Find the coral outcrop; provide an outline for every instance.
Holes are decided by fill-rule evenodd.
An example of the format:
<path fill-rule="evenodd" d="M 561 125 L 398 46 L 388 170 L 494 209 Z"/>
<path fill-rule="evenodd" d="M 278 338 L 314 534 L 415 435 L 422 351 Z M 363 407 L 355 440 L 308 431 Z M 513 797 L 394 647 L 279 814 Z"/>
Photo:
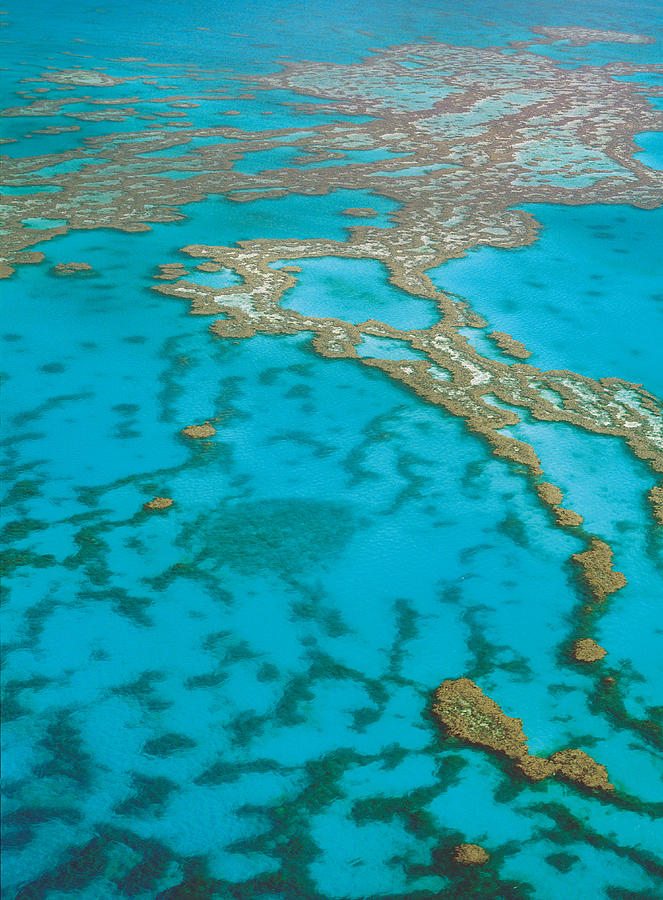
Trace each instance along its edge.
<path fill-rule="evenodd" d="M 158 266 L 159 274 L 155 276 L 156 279 L 165 280 L 171 280 L 183 278 L 188 274 L 188 270 L 180 263 L 166 263 Z"/>
<path fill-rule="evenodd" d="M 520 359 L 528 359 L 532 354 L 523 343 L 515 339 L 507 333 L 497 331 L 493 331 L 487 335 L 502 351 L 515 358 Z"/>
<path fill-rule="evenodd" d="M 583 524 L 583 517 L 578 513 L 572 510 L 558 507 L 554 510 L 556 522 L 562 527 L 577 527 Z"/>
<path fill-rule="evenodd" d="M 542 502 L 552 509 L 557 524 L 562 527 L 577 527 L 583 523 L 583 517 L 575 511 L 560 507 L 563 497 L 562 493 L 557 486 L 547 482 L 541 482 L 537 487 L 537 493 Z"/>
<path fill-rule="evenodd" d="M 343 210 L 343 214 L 346 215 L 356 217 L 373 217 L 378 214 L 376 210 L 370 207 L 354 207 Z"/>
<path fill-rule="evenodd" d="M 489 859 L 489 855 L 483 847 L 477 844 L 467 843 L 456 845 L 453 850 L 453 856 L 456 863 L 465 866 L 477 866 L 484 865 Z"/>
<path fill-rule="evenodd" d="M 54 273 L 61 276 L 73 275 L 80 273 L 93 271 L 92 266 L 87 263 L 67 262 L 69 263 L 58 263 L 53 268 Z"/>
<path fill-rule="evenodd" d="M 143 509 L 147 511 L 164 510 L 170 508 L 173 504 L 173 499 L 164 497 L 155 496 L 152 500 L 143 504 Z"/>
<path fill-rule="evenodd" d="M 506 715 L 495 701 L 483 694 L 482 689 L 468 678 L 443 681 L 435 692 L 432 710 L 434 716 L 445 728 L 448 733 L 468 743 L 486 748 L 510 758 L 521 772 L 532 781 L 539 781 L 556 775 L 566 780 L 596 791 L 612 791 L 615 787 L 609 782 L 607 770 L 581 749 L 567 749 L 559 751 L 546 758 L 530 754 L 521 719 Z"/>
<path fill-rule="evenodd" d="M 596 600 L 600 602 L 604 601 L 607 596 L 623 588 L 627 582 L 624 574 L 613 569 L 612 564 L 613 552 L 609 545 L 598 539 L 592 539 L 589 549 L 581 553 L 572 555 L 572 560 L 580 569 L 584 582 Z"/>
<path fill-rule="evenodd" d="M 657 485 L 652 487 L 648 494 L 652 510 L 653 517 L 657 523 L 663 525 L 663 485 Z"/>
<path fill-rule="evenodd" d="M 186 427 L 181 430 L 181 433 L 186 436 L 195 439 L 203 439 L 212 437 L 216 434 L 216 430 L 207 420 L 205 423 L 198 425 L 191 425 Z"/>
<path fill-rule="evenodd" d="M 585 638 L 576 641 L 573 645 L 572 650 L 573 657 L 577 662 L 590 663 L 598 661 L 602 659 L 606 656 L 606 650 L 591 638 Z"/>

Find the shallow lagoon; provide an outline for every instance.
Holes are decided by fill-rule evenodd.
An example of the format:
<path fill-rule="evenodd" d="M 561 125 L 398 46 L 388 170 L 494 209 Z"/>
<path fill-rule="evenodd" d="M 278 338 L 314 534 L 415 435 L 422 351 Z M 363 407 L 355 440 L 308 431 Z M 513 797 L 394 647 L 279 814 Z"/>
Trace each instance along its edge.
<path fill-rule="evenodd" d="M 294 263 L 302 267 L 302 272 L 297 275 L 297 284 L 283 295 L 281 306 L 291 308 L 304 315 L 339 318 L 357 324 L 372 318 L 396 328 L 405 329 L 426 329 L 441 317 L 434 303 L 408 294 L 386 280 L 387 270 L 378 260 L 325 257 L 318 259 L 293 260 Z"/>
<path fill-rule="evenodd" d="M 643 151 L 635 154 L 635 158 L 650 168 L 658 170 L 663 170 L 663 135 L 658 132 L 644 132 L 634 136 L 637 144 L 643 147 Z"/>

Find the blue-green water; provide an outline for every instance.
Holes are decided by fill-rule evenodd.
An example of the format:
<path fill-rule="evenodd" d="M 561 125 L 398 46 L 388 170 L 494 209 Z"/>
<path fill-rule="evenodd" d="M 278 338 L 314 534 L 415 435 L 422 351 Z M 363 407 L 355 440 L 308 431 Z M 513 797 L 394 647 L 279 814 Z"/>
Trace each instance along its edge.
<path fill-rule="evenodd" d="M 650 168 L 658 170 L 663 170 L 663 138 L 660 132 L 644 132 L 635 136 L 636 142 L 644 148 L 642 152 L 637 153 L 635 156 L 642 164 Z"/>
<path fill-rule="evenodd" d="M 568 369 L 593 378 L 618 377 L 643 385 L 652 392 L 663 397 L 663 368 L 661 364 L 661 336 L 663 332 L 663 298 L 659 256 L 660 235 L 663 231 L 663 209 L 644 210 L 629 206 L 592 205 L 568 208 L 561 206 L 532 204 L 523 206 L 544 227 L 534 244 L 510 251 L 485 246 L 469 251 L 465 258 L 450 261 L 430 273 L 437 287 L 471 298 L 473 307 L 490 322 L 488 330 L 506 331 L 532 351 L 531 364 L 544 369 Z"/>
<path fill-rule="evenodd" d="M 356 361 L 323 359 L 312 350 L 310 334 L 221 341 L 208 332 L 209 319 L 188 316 L 186 303 L 150 290 L 158 263 L 190 260 L 179 247 L 262 238 L 348 240 L 348 227 L 365 224 L 389 229 L 398 204 L 368 191 L 337 190 L 321 196 L 291 195 L 239 204 L 219 195 L 185 206 L 185 219 L 136 235 L 101 229 L 76 231 L 37 246 L 46 259 L 3 282 L 4 532 L 3 682 L 4 894 L 13 900 L 236 898 L 649 898 L 662 896 L 661 757 L 649 739 L 595 697 L 596 679 L 564 659 L 579 595 L 567 559 L 585 545 L 555 527 L 526 480 L 452 417 Z M 380 47 L 424 38 L 482 46 L 529 37 L 528 24 L 580 24 L 642 31 L 660 26 L 660 10 L 649 4 L 539 5 L 473 2 L 455 10 L 424 3 L 224 5 L 207 2 L 157 4 L 9 5 L 7 107 L 20 105 L 21 79 L 71 64 L 71 47 L 113 74 L 134 76 L 142 64 L 112 57 L 147 57 L 153 63 L 204 62 L 237 73 L 276 70 L 280 56 L 349 63 Z M 536 243 L 521 250 L 479 249 L 434 271 L 435 284 L 468 298 L 493 329 L 508 331 L 530 348 L 533 365 L 627 378 L 661 395 L 660 209 L 527 206 L 544 227 Z M 630 583 L 610 601 L 595 633 L 619 674 L 628 716 L 653 719 L 659 702 L 661 557 L 643 498 L 655 479 L 615 438 L 591 436 L 565 426 L 524 421 L 511 431 L 534 445 L 547 473 L 594 532 L 609 540 Z M 444 678 L 471 677 L 511 715 L 521 717 L 535 754 L 582 745 L 606 766 L 619 792 L 634 803 L 611 803 L 554 781 L 525 783 L 497 758 L 442 738 L 429 713 L 431 691 Z M 399 291 L 374 259 L 307 258 L 283 305 L 310 314 L 424 329 L 440 316 L 433 302 Z M 207 84 L 226 88 L 232 101 L 186 111 L 197 127 L 218 127 L 221 109 L 243 109 L 246 130 L 311 126 L 338 120 L 332 113 L 297 113 L 291 95 L 239 102 L 244 86 L 216 72 Z M 93 121 L 25 116 L 6 151 L 14 158 L 79 148 L 86 139 L 155 124 Z M 545 54 L 647 62 L 660 60 L 660 44 L 540 48 Z M 449 862 L 449 848 L 460 841 L 479 842 L 492 853 L 487 867 L 464 873 Z M 366 335 L 357 350 L 361 357 L 417 359 L 407 344 Z M 152 98 L 157 90 L 139 80 L 105 89 L 104 97 Z M 93 273 L 57 278 L 51 267 L 73 259 L 88 262 Z M 217 430 L 209 441 L 191 441 L 179 431 L 209 419 Z M 81 131 L 22 139 L 32 129 L 63 120 Z M 156 495 L 176 498 L 166 514 L 143 514 L 142 503 Z M 236 281 L 229 271 L 194 274 L 199 283 L 221 288 Z M 194 96 L 201 82 L 173 78 L 174 93 Z M 347 207 L 372 207 L 373 219 L 348 219 Z M 67 162 L 41 169 L 40 176 L 83 168 Z M 480 353 L 492 347 L 476 332 Z"/>

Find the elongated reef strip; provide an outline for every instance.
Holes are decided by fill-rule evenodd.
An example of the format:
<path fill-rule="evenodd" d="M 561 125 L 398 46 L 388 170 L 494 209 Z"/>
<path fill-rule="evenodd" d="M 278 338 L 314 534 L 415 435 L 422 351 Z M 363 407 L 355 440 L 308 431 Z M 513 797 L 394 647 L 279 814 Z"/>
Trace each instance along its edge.
<path fill-rule="evenodd" d="M 649 492 L 649 499 L 652 509 L 652 514 L 655 520 L 658 524 L 663 525 L 663 485 L 655 485 Z"/>
<path fill-rule="evenodd" d="M 520 359 L 528 359 L 532 354 L 523 343 L 513 338 L 512 336 L 505 332 L 493 331 L 487 335 L 502 351 L 515 358 Z"/>
<path fill-rule="evenodd" d="M 483 694 L 482 689 L 468 678 L 443 681 L 434 693 L 433 716 L 444 726 L 448 733 L 468 743 L 495 751 L 513 760 L 520 771 L 531 780 L 538 781 L 557 775 L 564 779 L 592 790 L 611 791 L 615 788 L 609 780 L 606 768 L 580 749 L 563 749 L 546 758 L 530 754 L 521 719 L 506 715 L 495 701 Z"/>

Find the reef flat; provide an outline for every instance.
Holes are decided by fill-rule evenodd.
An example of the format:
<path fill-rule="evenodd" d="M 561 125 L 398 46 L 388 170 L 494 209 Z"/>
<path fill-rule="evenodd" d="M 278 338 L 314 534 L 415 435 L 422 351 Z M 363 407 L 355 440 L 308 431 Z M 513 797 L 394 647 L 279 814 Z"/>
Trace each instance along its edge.
<path fill-rule="evenodd" d="M 407 4 L 280 4 L 268 13 L 235 3 L 64 5 L 57 18 L 42 0 L 30 11 L 11 0 L 3 31 L 9 89 L 1 112 L 3 244 L 0 272 L 7 323 L 1 335 L 7 362 L 2 572 L 6 588 L 3 628 L 3 891 L 10 900 L 226 898 L 348 900 L 452 896 L 549 900 L 581 894 L 606 900 L 658 897 L 663 871 L 661 638 L 656 604 L 663 593 L 663 417 L 654 348 L 663 341 L 658 246 L 663 178 L 643 136 L 663 131 L 663 22 L 651 6 L 580 1 L 572 10 L 520 3 Z"/>

